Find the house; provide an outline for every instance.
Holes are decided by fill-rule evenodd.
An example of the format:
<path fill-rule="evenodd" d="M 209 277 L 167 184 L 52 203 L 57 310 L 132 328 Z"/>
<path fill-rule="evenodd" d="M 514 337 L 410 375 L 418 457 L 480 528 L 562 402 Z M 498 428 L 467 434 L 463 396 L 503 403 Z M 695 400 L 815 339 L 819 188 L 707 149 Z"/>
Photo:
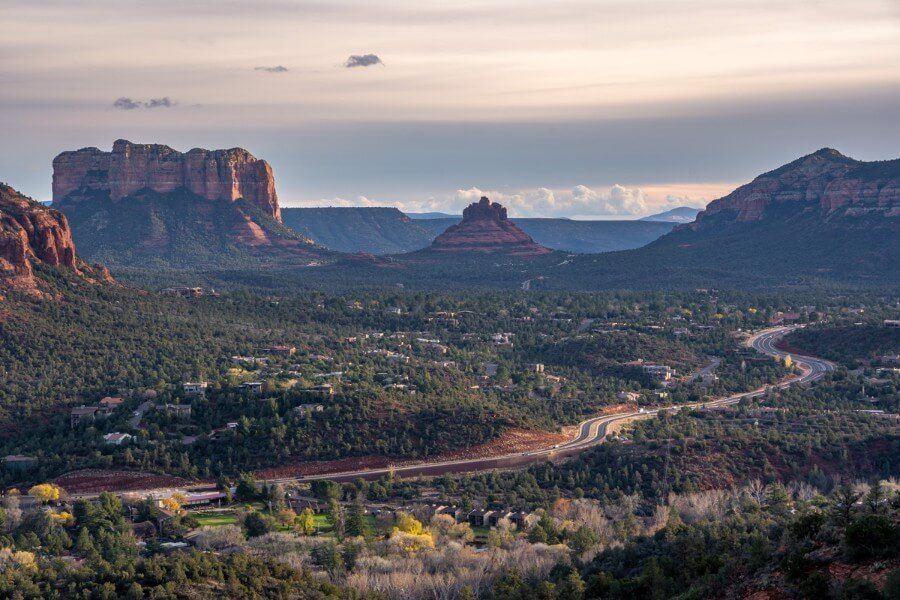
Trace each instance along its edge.
<path fill-rule="evenodd" d="M 544 363 L 532 363 L 527 365 L 527 371 L 537 374 L 544 373 L 545 367 Z"/>
<path fill-rule="evenodd" d="M 116 432 L 103 435 L 103 439 L 106 444 L 113 445 L 120 445 L 125 442 L 133 438 L 131 434 Z"/>
<path fill-rule="evenodd" d="M 885 319 L 883 323 L 886 328 L 900 328 L 900 320 L 892 319 Z"/>
<path fill-rule="evenodd" d="M 641 367 L 644 372 L 651 376 L 655 380 L 663 382 L 670 381 L 674 372 L 668 365 L 643 364 Z"/>
<path fill-rule="evenodd" d="M 161 408 L 162 411 L 171 416 L 178 418 L 190 418 L 191 414 L 191 406 L 186 404 L 164 404 Z"/>
<path fill-rule="evenodd" d="M 8 455 L 3 458 L 4 465 L 8 470 L 22 471 L 27 470 L 37 465 L 38 460 L 34 457 L 21 455 Z"/>
<path fill-rule="evenodd" d="M 87 406 L 81 405 L 81 406 L 73 408 L 70 413 L 70 417 L 71 425 L 73 428 L 85 422 L 93 422 L 99 409 L 97 406 Z"/>
<path fill-rule="evenodd" d="M 200 297 L 204 295 L 204 289 L 201 287 L 174 287 L 162 289 L 160 293 L 163 295 L 186 297 Z"/>
<path fill-rule="evenodd" d="M 496 333 L 491 336 L 491 340 L 494 345 L 503 346 L 512 346 L 513 344 L 510 338 L 514 335 L 511 333 Z"/>
<path fill-rule="evenodd" d="M 640 394 L 636 392 L 630 391 L 621 391 L 617 393 L 617 398 L 625 402 L 637 402 L 640 398 Z"/>
<path fill-rule="evenodd" d="M 300 391 L 309 396 L 318 397 L 330 397 L 334 395 L 334 388 L 332 384 L 325 383 L 308 388 L 302 388 Z"/>
<path fill-rule="evenodd" d="M 260 394 L 262 393 L 262 382 L 245 382 L 238 387 L 243 391 L 253 395 Z"/>
<path fill-rule="evenodd" d="M 287 345 L 276 345 L 272 347 L 264 350 L 264 352 L 277 355 L 290 356 L 296 354 L 296 347 Z"/>
<path fill-rule="evenodd" d="M 468 513 L 467 518 L 468 522 L 471 527 L 483 527 L 485 524 L 485 516 L 488 512 L 480 509 L 474 509 Z"/>
<path fill-rule="evenodd" d="M 302 404 L 294 407 L 293 412 L 299 414 L 311 414 L 324 411 L 324 406 L 321 404 L 313 404 Z"/>
<path fill-rule="evenodd" d="M 790 312 L 786 313 L 779 311 L 770 319 L 770 323 L 774 325 L 796 322 L 800 320 L 801 316 L 799 313 L 794 312 Z"/>
<path fill-rule="evenodd" d="M 183 391 L 185 395 L 190 396 L 205 396 L 206 391 L 208 387 L 208 382 L 189 382 L 183 384 Z"/>
<path fill-rule="evenodd" d="M 509 513 L 508 518 L 516 527 L 518 529 L 523 531 L 526 527 L 529 514 L 521 511 L 517 511 Z"/>
<path fill-rule="evenodd" d="M 222 500 L 226 500 L 226 494 L 218 491 L 210 491 L 206 492 L 190 493 L 186 495 L 183 504 L 184 507 L 190 507 L 207 505 L 215 502 L 221 505 Z"/>
<path fill-rule="evenodd" d="M 132 523 L 132 529 L 135 536 L 138 540 L 145 540 L 155 538 L 157 534 L 157 527 L 150 521 L 144 521 L 140 522 Z"/>
<path fill-rule="evenodd" d="M 122 405 L 124 401 L 122 397 L 105 397 L 99 401 L 99 413 L 105 416 L 110 414 Z"/>
<path fill-rule="evenodd" d="M 502 510 L 498 510 L 496 511 L 492 511 L 486 515 L 486 524 L 491 527 L 497 527 L 500 521 L 504 519 L 508 519 L 512 514 L 511 512 Z"/>

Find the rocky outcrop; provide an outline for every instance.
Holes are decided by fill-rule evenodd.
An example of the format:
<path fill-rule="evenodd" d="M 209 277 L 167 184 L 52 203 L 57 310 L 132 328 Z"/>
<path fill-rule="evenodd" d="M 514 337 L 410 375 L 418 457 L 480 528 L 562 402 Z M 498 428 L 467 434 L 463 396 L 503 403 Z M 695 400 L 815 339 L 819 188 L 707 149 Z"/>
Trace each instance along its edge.
<path fill-rule="evenodd" d="M 487 197 L 482 197 L 479 202 L 470 205 L 463 211 L 463 220 L 459 223 L 451 226 L 434 240 L 429 251 L 446 253 L 461 252 L 494 254 L 499 253 L 520 256 L 529 256 L 549 253 L 551 250 L 537 243 L 507 218 L 507 209 L 497 203 L 491 203 Z"/>
<path fill-rule="evenodd" d="M 723 220 L 746 223 L 808 211 L 825 221 L 841 220 L 845 218 L 862 217 L 900 217 L 900 159 L 875 162 L 861 162 L 843 155 L 836 150 L 825 148 L 758 177 L 730 194 L 709 204 L 705 210 L 699 214 L 695 223 L 683 227 L 697 230 L 721 224 Z"/>
<path fill-rule="evenodd" d="M 124 140 L 116 140 L 110 153 L 92 147 L 60 153 L 53 161 L 53 203 L 76 202 L 78 197 L 98 192 L 107 194 L 110 200 L 117 201 L 127 198 L 142 190 L 165 193 L 184 188 L 196 195 L 208 200 L 234 201 L 241 198 L 258 207 L 279 222 L 281 218 L 272 169 L 267 162 L 256 158 L 246 150 L 239 148 L 212 151 L 198 148 L 182 153 L 164 145 L 154 144 L 137 144 Z"/>
<path fill-rule="evenodd" d="M 24 196 L 5 184 L 0 184 L 0 280 L 5 286 L 31 292 L 38 292 L 39 285 L 34 273 L 34 263 L 40 263 L 65 269 L 93 281 L 110 279 L 108 272 L 101 268 L 91 268 L 78 258 L 67 219 L 62 213 L 44 206 Z"/>

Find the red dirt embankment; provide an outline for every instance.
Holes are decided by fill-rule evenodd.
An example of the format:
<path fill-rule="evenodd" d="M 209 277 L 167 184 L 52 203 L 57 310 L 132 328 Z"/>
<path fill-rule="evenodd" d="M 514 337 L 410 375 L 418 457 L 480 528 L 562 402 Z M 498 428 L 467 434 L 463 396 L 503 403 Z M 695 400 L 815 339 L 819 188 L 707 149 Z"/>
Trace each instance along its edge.
<path fill-rule="evenodd" d="M 74 494 L 81 494 L 105 491 L 116 492 L 152 489 L 170 487 L 182 487 L 188 484 L 188 481 L 178 477 L 141 472 L 94 469 L 85 469 L 64 474 L 51 482 Z"/>
<path fill-rule="evenodd" d="M 572 440 L 578 432 L 579 426 L 569 426 L 558 433 L 514 428 L 508 430 L 495 440 L 474 446 L 444 453 L 427 459 L 428 464 L 455 460 L 491 458 L 543 449 Z M 338 460 L 306 462 L 260 470 L 254 474 L 260 479 L 277 479 L 291 477 L 327 474 L 395 466 L 401 466 L 423 462 L 421 459 L 395 458 L 376 456 L 350 457 Z M 637 410 L 634 405 L 618 404 L 605 407 L 600 414 L 619 414 Z"/>

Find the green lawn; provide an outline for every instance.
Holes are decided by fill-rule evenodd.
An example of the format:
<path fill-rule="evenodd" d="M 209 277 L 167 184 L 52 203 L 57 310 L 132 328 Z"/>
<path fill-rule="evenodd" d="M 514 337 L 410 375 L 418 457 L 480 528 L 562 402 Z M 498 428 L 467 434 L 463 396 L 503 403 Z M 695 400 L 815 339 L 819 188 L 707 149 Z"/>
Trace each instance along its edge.
<path fill-rule="evenodd" d="M 237 523 L 234 513 L 230 512 L 221 512 L 195 513 L 191 515 L 199 522 L 201 526 L 219 526 L 233 524 Z"/>

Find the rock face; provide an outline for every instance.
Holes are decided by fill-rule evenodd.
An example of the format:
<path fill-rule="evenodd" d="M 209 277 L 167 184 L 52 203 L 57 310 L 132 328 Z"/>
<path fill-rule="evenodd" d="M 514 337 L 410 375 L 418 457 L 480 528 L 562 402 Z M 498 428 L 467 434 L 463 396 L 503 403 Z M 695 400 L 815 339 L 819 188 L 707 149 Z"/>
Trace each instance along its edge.
<path fill-rule="evenodd" d="M 787 214 L 806 212 L 827 222 L 857 217 L 888 218 L 900 216 L 900 159 L 875 162 L 861 162 L 843 155 L 836 150 L 825 148 L 762 175 L 728 195 L 711 203 L 698 216 L 696 222 L 683 227 L 698 230 L 725 222 L 751 223 L 764 220 L 769 217 L 782 217 Z"/>
<path fill-rule="evenodd" d="M 38 263 L 63 268 L 89 279 L 109 279 L 108 273 L 103 268 L 91 268 L 78 258 L 67 219 L 62 213 L 44 206 L 24 196 L 5 184 L 0 183 L 0 280 L 8 287 L 37 293 L 39 286 L 34 274 L 33 264 Z"/>
<path fill-rule="evenodd" d="M 198 148 L 182 153 L 164 145 L 154 144 L 137 144 L 124 140 L 116 140 L 110 153 L 92 147 L 60 153 L 53 161 L 53 201 L 60 204 L 76 192 L 106 192 L 112 201 L 119 201 L 143 190 L 165 193 L 184 188 L 198 196 L 210 200 L 233 201 L 242 198 L 260 208 L 277 221 L 281 219 L 272 169 L 266 161 L 257 159 L 246 150 L 239 148 L 212 151 Z"/>
<path fill-rule="evenodd" d="M 110 152 L 89 148 L 62 153 L 53 160 L 53 205 L 68 217 L 79 249 L 85 257 L 114 267 L 165 268 L 244 268 L 264 265 L 307 265 L 323 253 L 312 241 L 283 225 L 271 166 L 242 149 L 214 150 L 195 149 L 182 153 L 160 144 L 137 144 L 118 139 Z"/>
<path fill-rule="evenodd" d="M 529 256 L 549 253 L 551 250 L 538 244 L 512 222 L 507 219 L 507 209 L 497 203 L 491 203 L 487 197 L 482 197 L 479 202 L 470 205 L 463 211 L 463 220 L 459 223 L 451 226 L 434 240 L 429 250 L 435 252 L 449 253 L 460 252 Z"/>

